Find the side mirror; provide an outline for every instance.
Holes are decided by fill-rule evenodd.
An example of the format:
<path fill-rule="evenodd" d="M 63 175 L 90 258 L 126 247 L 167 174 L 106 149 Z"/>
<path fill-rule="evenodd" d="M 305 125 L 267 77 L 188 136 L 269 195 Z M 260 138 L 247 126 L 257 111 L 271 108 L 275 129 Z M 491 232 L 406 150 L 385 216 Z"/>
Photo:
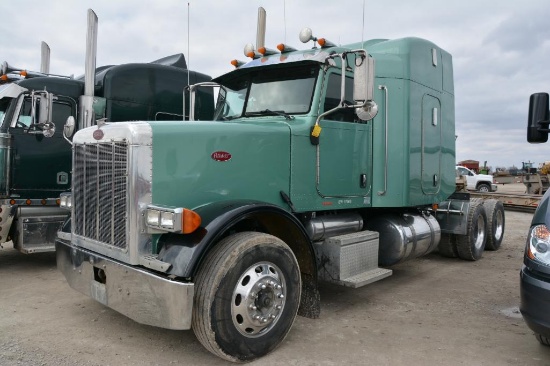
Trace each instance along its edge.
<path fill-rule="evenodd" d="M 530 143 L 540 143 L 547 142 L 550 122 L 549 117 L 549 93 L 536 93 L 531 95 L 530 99 L 527 132 L 527 141 Z"/>
<path fill-rule="evenodd" d="M 39 109 L 38 124 L 48 124 L 52 123 L 53 96 L 54 95 L 45 91 L 38 95 L 39 105 Z"/>
<path fill-rule="evenodd" d="M 373 101 L 374 95 L 374 59 L 366 54 L 364 55 L 356 55 L 355 62 L 354 87 L 354 92 L 353 97 L 356 104 L 363 104 L 362 106 L 356 109 L 357 116 L 362 120 L 370 120 L 374 118 L 378 111 L 378 105 Z"/>
<path fill-rule="evenodd" d="M 65 126 L 64 124 L 63 134 L 64 138 L 70 142 L 70 138 L 71 138 L 74 132 L 75 128 L 75 119 L 73 116 L 69 116 L 66 121 Z"/>

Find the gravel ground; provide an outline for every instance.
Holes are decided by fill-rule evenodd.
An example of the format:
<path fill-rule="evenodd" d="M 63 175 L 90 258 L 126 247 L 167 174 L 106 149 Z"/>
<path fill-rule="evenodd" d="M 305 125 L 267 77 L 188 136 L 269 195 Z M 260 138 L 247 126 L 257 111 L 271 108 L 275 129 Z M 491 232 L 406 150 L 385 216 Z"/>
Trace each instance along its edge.
<path fill-rule="evenodd" d="M 505 240 L 499 252 L 486 252 L 480 261 L 470 262 L 445 258 L 433 254 L 395 266 L 391 277 L 359 289 L 351 289 L 328 285 L 321 285 L 322 310 L 321 318 L 316 320 L 298 317 L 288 337 L 275 352 L 251 364 L 268 365 L 550 365 L 550 347 L 541 346 L 524 323 L 518 310 L 519 298 L 519 276 L 526 234 L 532 214 L 507 211 Z M 57 270 L 53 253 L 23 255 L 10 248 L 0 249 L 0 365 L 224 365 L 228 364 L 207 352 L 196 339 L 191 331 L 172 331 L 141 325 L 72 290 Z"/>

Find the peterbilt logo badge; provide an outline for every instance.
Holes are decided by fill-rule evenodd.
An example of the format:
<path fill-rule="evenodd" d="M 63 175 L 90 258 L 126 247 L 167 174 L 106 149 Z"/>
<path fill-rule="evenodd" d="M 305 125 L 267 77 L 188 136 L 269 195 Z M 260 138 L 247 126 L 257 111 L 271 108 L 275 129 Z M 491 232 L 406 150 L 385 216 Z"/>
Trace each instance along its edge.
<path fill-rule="evenodd" d="M 94 130 L 93 134 L 93 138 L 96 140 L 101 140 L 104 136 L 104 132 L 100 129 L 96 129 L 98 130 Z"/>
<path fill-rule="evenodd" d="M 216 151 L 211 154 L 211 157 L 213 160 L 222 162 L 230 160 L 232 156 L 230 153 L 222 151 Z"/>

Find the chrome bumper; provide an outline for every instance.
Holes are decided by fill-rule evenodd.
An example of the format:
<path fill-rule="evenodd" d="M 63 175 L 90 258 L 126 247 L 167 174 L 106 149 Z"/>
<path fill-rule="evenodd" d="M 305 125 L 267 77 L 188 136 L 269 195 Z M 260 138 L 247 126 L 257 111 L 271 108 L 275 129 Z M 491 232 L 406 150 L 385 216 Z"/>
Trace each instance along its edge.
<path fill-rule="evenodd" d="M 58 239 L 56 245 L 57 267 L 63 274 L 72 288 L 88 296 L 139 323 L 168 329 L 185 330 L 191 328 L 191 324 L 194 289 L 194 284 L 177 282 L 141 268 L 126 265 L 103 256 L 81 248 L 71 246 L 68 242 Z"/>

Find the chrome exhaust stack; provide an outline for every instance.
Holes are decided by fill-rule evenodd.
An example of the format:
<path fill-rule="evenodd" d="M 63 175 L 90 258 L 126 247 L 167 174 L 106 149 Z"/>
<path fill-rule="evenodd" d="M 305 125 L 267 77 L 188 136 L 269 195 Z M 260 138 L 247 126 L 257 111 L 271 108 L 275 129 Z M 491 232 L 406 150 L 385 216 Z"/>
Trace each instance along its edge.
<path fill-rule="evenodd" d="M 88 9 L 88 24 L 86 46 L 85 75 L 84 95 L 80 96 L 79 101 L 80 105 L 78 119 L 78 125 L 79 129 L 89 127 L 95 124 L 95 119 L 93 111 L 93 105 L 95 81 L 97 43 L 98 17 L 92 9 Z"/>

